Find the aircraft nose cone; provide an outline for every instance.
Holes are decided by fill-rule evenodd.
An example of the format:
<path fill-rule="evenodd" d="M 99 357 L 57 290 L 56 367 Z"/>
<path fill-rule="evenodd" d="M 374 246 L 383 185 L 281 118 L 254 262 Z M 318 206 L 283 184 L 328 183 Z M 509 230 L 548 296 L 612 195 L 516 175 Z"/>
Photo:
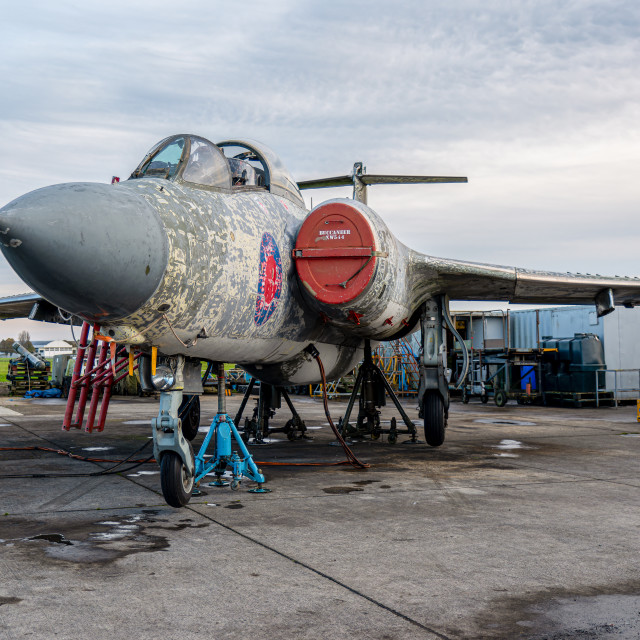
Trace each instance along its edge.
<path fill-rule="evenodd" d="M 20 277 L 38 293 L 60 308 L 94 322 L 119 319 L 131 314 L 150 298 L 160 282 L 167 264 L 168 254 L 166 232 L 154 209 L 143 197 L 127 187 L 88 183 L 73 183 L 51 186 L 26 194 L 0 209 L 0 248 L 7 260 Z"/>

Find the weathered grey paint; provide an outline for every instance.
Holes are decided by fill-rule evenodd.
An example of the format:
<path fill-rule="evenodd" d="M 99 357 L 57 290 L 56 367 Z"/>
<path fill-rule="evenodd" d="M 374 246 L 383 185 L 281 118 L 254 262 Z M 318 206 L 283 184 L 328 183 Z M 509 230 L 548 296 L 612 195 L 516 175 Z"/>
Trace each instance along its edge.
<path fill-rule="evenodd" d="M 23 280 L 44 297 L 65 310 L 91 321 L 123 318 L 136 310 L 152 295 L 164 274 L 168 258 L 166 234 L 154 207 L 148 205 L 141 195 L 133 191 L 114 188 L 109 185 L 88 183 L 74 183 L 51 186 L 31 192 L 13 201 L 0 210 L 0 226 L 5 232 L 0 238 L 5 258 Z"/>

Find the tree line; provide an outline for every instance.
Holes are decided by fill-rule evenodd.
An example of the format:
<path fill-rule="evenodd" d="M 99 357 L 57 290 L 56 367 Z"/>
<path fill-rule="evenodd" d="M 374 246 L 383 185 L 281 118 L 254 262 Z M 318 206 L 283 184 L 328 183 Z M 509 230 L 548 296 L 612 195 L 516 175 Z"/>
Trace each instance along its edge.
<path fill-rule="evenodd" d="M 13 355 L 17 355 L 13 349 L 13 344 L 17 341 L 13 338 L 7 338 L 0 340 L 0 354 Z M 36 351 L 30 339 L 30 335 L 28 331 L 24 330 L 18 335 L 17 343 L 18 342 L 29 351 L 33 353 Z"/>

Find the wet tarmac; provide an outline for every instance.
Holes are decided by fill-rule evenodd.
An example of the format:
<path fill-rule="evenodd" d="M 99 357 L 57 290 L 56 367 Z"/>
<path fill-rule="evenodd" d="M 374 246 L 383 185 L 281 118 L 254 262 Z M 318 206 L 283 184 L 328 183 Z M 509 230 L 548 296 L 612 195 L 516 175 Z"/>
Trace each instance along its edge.
<path fill-rule="evenodd" d="M 370 468 L 363 471 L 340 465 L 310 466 L 306 463 L 338 463 L 345 457 L 335 445 L 319 400 L 293 397 L 313 439 L 290 442 L 281 434 L 271 434 L 268 444 L 251 447 L 273 492 L 261 495 L 247 493 L 252 483 L 243 483 L 238 491 L 205 485 L 186 509 L 174 510 L 163 503 L 155 464 L 122 465 L 109 474 L 95 475 L 141 448 L 135 460 L 150 456 L 150 420 L 158 407 L 153 399 L 114 399 L 104 433 L 61 432 L 64 402 L 0 398 L 0 447 L 19 448 L 0 452 L 0 638 L 128 639 L 253 638 L 471 639 L 588 640 L 593 638 L 640 639 L 640 430 L 634 407 L 575 409 L 453 403 L 445 445 L 435 450 L 424 444 L 389 444 L 385 438 L 355 442 L 351 448 Z M 203 398 L 200 443 L 217 407 L 216 395 Z M 70 451 L 93 462 L 26 448 L 33 446 Z M 272 426 L 282 426 L 290 416 L 281 409 Z M 334 420 L 344 411 L 344 402 L 331 403 Z M 414 401 L 406 400 L 409 416 L 417 418 Z M 234 396 L 228 400 L 232 415 L 240 400 Z M 381 418 L 388 421 L 395 413 L 387 407 Z"/>

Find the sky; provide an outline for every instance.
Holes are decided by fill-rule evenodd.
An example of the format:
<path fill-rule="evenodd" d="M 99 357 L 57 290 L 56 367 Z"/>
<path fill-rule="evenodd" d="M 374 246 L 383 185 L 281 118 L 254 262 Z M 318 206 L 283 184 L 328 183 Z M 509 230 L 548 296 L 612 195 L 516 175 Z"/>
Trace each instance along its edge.
<path fill-rule="evenodd" d="M 376 186 L 369 189 L 369 205 L 379 213 L 402 243 L 430 255 L 541 269 L 612 275 L 639 275 L 640 118 L 640 4 L 636 0 L 490 1 L 288 1 L 225 3 L 214 0 L 88 3 L 61 1 L 46 3 L 25 0 L 4 6 L 0 31 L 0 206 L 29 191 L 50 184 L 81 181 L 109 182 L 114 174 L 126 178 L 154 143 L 173 133 L 192 132 L 215 141 L 235 137 L 252 137 L 273 148 L 297 180 L 347 174 L 357 160 L 365 163 L 368 172 L 468 176 L 469 184 Z M 12 337 L 26 326 L 33 339 L 68 338 L 68 329 L 14 319 L 0 324 L 0 337 Z M 0 297 L 28 290 L 0 255 Z M 349 196 L 349 190 L 305 191 L 307 203 Z"/>

